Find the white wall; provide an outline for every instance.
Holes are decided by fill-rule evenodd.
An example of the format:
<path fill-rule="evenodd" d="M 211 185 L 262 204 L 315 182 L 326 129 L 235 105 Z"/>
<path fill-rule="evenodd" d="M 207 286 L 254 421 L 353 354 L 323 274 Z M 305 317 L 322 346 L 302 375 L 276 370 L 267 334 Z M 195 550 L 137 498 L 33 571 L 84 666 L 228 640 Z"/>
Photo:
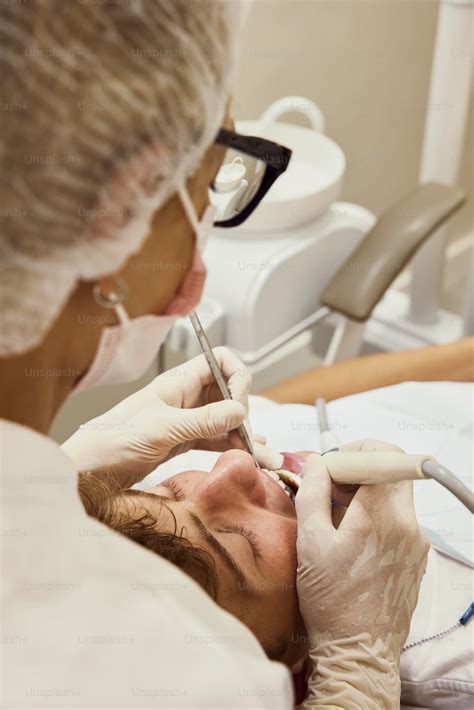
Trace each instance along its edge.
<path fill-rule="evenodd" d="M 345 199 L 363 204 L 378 214 L 386 207 L 417 184 L 438 8 L 438 3 L 430 0 L 255 0 L 245 27 L 240 77 L 234 96 L 234 115 L 238 118 L 255 118 L 275 99 L 285 95 L 304 95 L 318 103 L 327 118 L 326 133 L 344 149 L 348 164 L 344 193 Z M 474 123 L 471 109 L 469 138 L 466 145 L 465 158 L 459 182 L 473 198 L 472 138 Z M 453 234 L 458 236 L 473 227 L 474 215 L 471 198 L 471 206 L 454 220 Z M 473 47 L 452 47 L 451 51 L 458 62 L 472 61 Z M 453 106 L 431 106 L 432 111 L 453 110 Z"/>

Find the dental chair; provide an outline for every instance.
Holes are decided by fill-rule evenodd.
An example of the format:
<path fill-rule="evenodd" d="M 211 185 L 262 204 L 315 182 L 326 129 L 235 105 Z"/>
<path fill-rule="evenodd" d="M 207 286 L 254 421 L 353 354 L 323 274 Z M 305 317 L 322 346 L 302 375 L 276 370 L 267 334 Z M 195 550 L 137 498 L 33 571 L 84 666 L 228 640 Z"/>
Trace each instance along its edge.
<path fill-rule="evenodd" d="M 331 314 L 335 316 L 336 326 L 324 360 L 325 365 L 357 356 L 362 345 L 366 324 L 374 309 L 395 279 L 425 242 L 458 211 L 465 201 L 465 195 L 460 189 L 437 183 L 428 183 L 420 186 L 386 211 L 337 271 L 322 293 L 320 299 L 322 306 L 319 312 L 321 320 Z"/>

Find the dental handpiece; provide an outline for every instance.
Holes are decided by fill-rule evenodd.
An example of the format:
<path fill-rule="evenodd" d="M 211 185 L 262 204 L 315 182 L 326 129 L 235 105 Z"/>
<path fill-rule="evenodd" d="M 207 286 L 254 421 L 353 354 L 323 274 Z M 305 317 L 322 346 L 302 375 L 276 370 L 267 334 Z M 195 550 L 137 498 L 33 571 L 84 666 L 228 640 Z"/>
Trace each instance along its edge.
<path fill-rule="evenodd" d="M 426 455 L 407 454 L 402 452 L 382 451 L 365 452 L 361 451 L 336 451 L 332 450 L 322 455 L 329 475 L 333 482 L 339 484 L 366 485 L 398 483 L 402 481 L 435 479 L 461 501 L 470 512 L 474 513 L 474 495 L 472 491 L 445 467 L 437 462 L 433 457 Z M 284 471 L 281 477 L 296 493 L 301 481 L 299 476 L 290 472 Z"/>
<path fill-rule="evenodd" d="M 213 352 L 204 329 L 196 312 L 194 310 L 189 316 L 190 320 L 214 378 L 224 399 L 232 399 L 231 393 Z M 260 468 L 254 452 L 253 442 L 245 425 L 243 423 L 236 429 L 244 446 L 247 451 L 252 457 L 257 468 Z"/>

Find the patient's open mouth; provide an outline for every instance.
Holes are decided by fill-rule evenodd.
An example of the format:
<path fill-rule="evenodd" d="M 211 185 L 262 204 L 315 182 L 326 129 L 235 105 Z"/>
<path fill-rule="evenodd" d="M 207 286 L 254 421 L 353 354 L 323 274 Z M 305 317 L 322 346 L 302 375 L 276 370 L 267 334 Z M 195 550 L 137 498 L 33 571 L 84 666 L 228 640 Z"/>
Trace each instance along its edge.
<path fill-rule="evenodd" d="M 299 477 L 295 474 L 282 469 L 278 469 L 274 471 L 266 469 L 261 469 L 266 473 L 274 480 L 275 480 L 278 484 L 285 492 L 293 503 L 299 486 Z"/>
<path fill-rule="evenodd" d="M 274 472 L 278 475 L 280 481 L 283 482 L 286 487 L 290 492 L 290 496 L 294 500 L 295 497 L 300 485 L 300 477 L 296 474 L 292 472 L 288 471 L 284 469 L 280 469 Z"/>

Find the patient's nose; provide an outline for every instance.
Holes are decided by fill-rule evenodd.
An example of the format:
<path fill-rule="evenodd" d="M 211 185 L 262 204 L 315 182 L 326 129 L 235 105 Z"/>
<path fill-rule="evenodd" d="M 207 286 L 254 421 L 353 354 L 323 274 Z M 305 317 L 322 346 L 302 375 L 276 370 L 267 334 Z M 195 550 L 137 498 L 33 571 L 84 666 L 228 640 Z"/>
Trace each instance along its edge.
<path fill-rule="evenodd" d="M 211 508 L 215 507 L 221 509 L 247 503 L 258 505 L 264 505 L 266 497 L 265 489 L 261 481 L 261 475 L 257 470 L 252 458 L 248 453 L 238 450 L 231 450 L 221 455 L 211 471 L 200 483 L 193 492 L 192 497 L 201 504 Z"/>

